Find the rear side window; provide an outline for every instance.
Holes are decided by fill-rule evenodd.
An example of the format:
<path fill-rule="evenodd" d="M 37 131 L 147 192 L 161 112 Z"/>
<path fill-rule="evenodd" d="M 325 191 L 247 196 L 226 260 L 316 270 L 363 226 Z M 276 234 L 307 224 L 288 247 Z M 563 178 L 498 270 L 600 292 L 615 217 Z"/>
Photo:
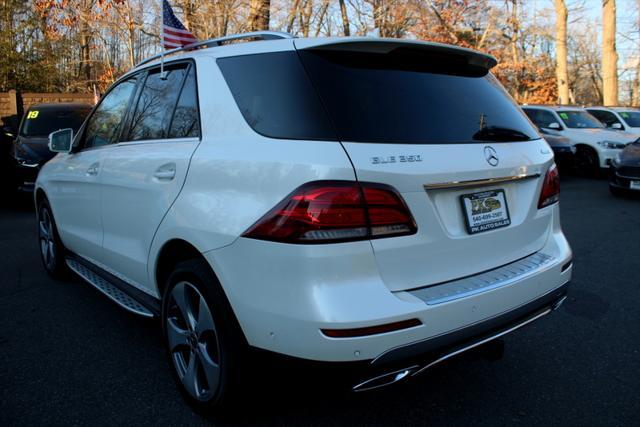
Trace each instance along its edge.
<path fill-rule="evenodd" d="M 274 53 L 241 56 L 217 59 L 218 64 L 239 108 L 248 124 L 257 132 L 268 137 L 292 139 L 307 139 L 336 140 L 336 135 L 332 128 L 315 92 L 295 52 L 278 52 Z"/>
<path fill-rule="evenodd" d="M 155 139 L 161 139 L 167 137 L 171 120 L 187 71 L 188 64 L 184 64 L 165 69 L 166 79 L 161 78 L 160 69 L 151 70 L 146 79 L 142 91 L 138 99 L 136 107 L 130 123 L 128 141 Z"/>
<path fill-rule="evenodd" d="M 338 139 L 343 141 L 414 144 L 439 144 L 490 141 L 522 141 L 538 138 L 536 131 L 526 119 L 496 79 L 484 70 L 466 64 L 466 59 L 449 54 L 444 55 L 401 47 L 386 53 L 320 50 L 307 50 L 227 58 L 218 61 L 235 99 L 247 122 L 260 133 L 279 138 Z"/>
<path fill-rule="evenodd" d="M 169 133 L 169 138 L 195 137 L 200 137 L 200 130 L 196 81 L 195 70 L 195 66 L 190 66 L 188 74 L 183 86 L 182 91 L 173 115 Z"/>

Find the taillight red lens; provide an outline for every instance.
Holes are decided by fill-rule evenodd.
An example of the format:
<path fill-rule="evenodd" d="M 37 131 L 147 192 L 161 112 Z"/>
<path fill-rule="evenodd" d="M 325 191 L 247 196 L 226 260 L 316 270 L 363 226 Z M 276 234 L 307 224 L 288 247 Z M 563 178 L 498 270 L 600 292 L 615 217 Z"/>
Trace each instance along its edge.
<path fill-rule="evenodd" d="M 377 237 L 402 235 L 415 233 L 416 227 L 411 214 L 398 193 L 391 187 L 379 184 L 361 183 L 342 181 L 319 181 L 306 184 L 298 188 L 246 231 L 243 236 L 257 239 L 295 243 L 325 243 L 341 241 L 359 240 Z"/>
<path fill-rule="evenodd" d="M 560 187 L 560 179 L 558 170 L 555 164 L 553 164 L 546 173 L 543 184 L 538 204 L 539 209 L 550 205 L 559 201 Z"/>

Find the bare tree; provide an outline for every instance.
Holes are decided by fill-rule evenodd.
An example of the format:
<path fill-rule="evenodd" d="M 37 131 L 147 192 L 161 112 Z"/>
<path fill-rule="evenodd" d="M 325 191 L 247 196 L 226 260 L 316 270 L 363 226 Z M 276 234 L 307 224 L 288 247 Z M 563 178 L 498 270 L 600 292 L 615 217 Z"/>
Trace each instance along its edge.
<path fill-rule="evenodd" d="M 269 30 L 270 14 L 270 0 L 250 0 L 249 5 L 249 15 L 247 19 L 249 31 Z"/>
<path fill-rule="evenodd" d="M 603 86 L 603 97 L 604 104 L 613 106 L 618 104 L 618 86 L 617 67 L 618 57 L 616 49 L 616 5 L 615 0 L 602 0 L 603 23 L 602 44 L 602 64 Z"/>

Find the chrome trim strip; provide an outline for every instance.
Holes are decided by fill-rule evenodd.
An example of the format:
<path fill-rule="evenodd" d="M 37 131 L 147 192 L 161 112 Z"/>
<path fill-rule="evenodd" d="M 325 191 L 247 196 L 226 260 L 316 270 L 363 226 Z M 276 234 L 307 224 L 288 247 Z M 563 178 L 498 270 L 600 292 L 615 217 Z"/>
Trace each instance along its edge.
<path fill-rule="evenodd" d="M 539 252 L 532 255 L 489 271 L 472 276 L 440 284 L 413 290 L 407 292 L 422 300 L 428 305 L 435 305 L 461 299 L 490 290 L 502 287 L 527 278 L 547 268 L 556 262 L 556 258 L 546 254 Z"/>
<path fill-rule="evenodd" d="M 539 173 L 532 174 L 522 174 L 511 176 L 475 180 L 461 181 L 455 181 L 439 183 L 424 184 L 424 189 L 428 191 L 433 190 L 474 187 L 491 185 L 508 182 L 513 182 L 538 178 L 542 175 Z"/>
<path fill-rule="evenodd" d="M 501 332 L 469 345 L 447 354 L 431 362 L 412 374 L 413 377 L 421 373 L 427 369 L 452 357 L 484 344 L 493 340 L 497 339 L 522 327 L 548 314 L 553 311 L 550 307 L 535 316 L 515 325 L 508 329 Z"/>
<path fill-rule="evenodd" d="M 69 268 L 77 274 L 83 279 L 117 304 L 126 310 L 144 317 L 154 317 L 153 313 L 136 300 L 109 282 L 80 263 L 71 259 L 67 259 L 66 262 Z"/>

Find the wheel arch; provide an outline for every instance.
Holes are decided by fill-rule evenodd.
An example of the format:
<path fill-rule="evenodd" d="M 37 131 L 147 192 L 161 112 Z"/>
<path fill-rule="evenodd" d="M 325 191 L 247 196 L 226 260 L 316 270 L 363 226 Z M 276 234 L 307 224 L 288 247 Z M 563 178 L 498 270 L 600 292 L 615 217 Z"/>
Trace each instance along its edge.
<path fill-rule="evenodd" d="M 206 261 L 201 252 L 193 245 L 187 241 L 179 238 L 174 238 L 164 243 L 158 253 L 155 260 L 154 279 L 157 291 L 160 298 L 162 297 L 168 279 L 174 267 L 181 262 L 192 259 L 202 259 Z M 211 268 L 214 275 L 213 269 Z"/>

